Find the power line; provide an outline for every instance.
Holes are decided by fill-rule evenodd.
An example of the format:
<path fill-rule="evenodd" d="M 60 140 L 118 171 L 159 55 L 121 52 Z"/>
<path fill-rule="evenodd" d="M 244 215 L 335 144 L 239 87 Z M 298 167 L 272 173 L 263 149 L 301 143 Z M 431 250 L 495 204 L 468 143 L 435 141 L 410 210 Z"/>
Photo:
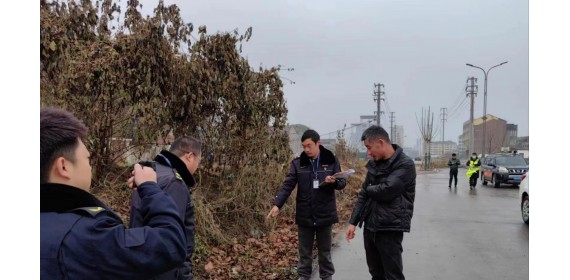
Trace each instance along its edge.
<path fill-rule="evenodd" d="M 390 107 L 391 107 L 389 104 L 388 100 L 385 96 L 384 100 L 384 104 L 387 106 L 385 106 L 387 110 L 387 112 L 393 112 Z"/>
<path fill-rule="evenodd" d="M 395 116 L 394 117 L 395 112 L 390 112 L 390 138 L 395 140 L 394 134 L 394 130 Z"/>
<path fill-rule="evenodd" d="M 450 115 L 450 118 L 454 118 L 460 115 L 460 113 L 464 112 L 464 111 L 469 103 L 470 102 L 466 102 L 462 103 L 462 106 L 457 109 L 454 113 Z M 468 101 L 468 98 L 464 99 L 467 101 Z"/>
<path fill-rule="evenodd" d="M 470 99 L 466 96 L 464 96 L 464 98 L 460 105 L 456 108 L 455 109 L 452 113 L 449 114 L 449 118 L 455 117 L 457 113 L 462 112 L 462 111 L 467 103 L 468 104 L 470 103 L 466 102 Z"/>
<path fill-rule="evenodd" d="M 384 123 L 388 124 L 388 120 L 386 114 L 382 114 L 382 118 L 384 121 Z M 381 112 L 385 113 L 383 112 L 389 112 L 385 103 L 384 104 L 384 111 Z"/>
<path fill-rule="evenodd" d="M 452 106 L 448 107 L 450 109 L 447 111 L 454 111 L 461 101 L 464 100 L 465 96 L 464 94 L 463 85 L 462 87 L 459 94 L 457 99 L 455 101 Z"/>
<path fill-rule="evenodd" d="M 322 135 L 328 135 L 337 133 L 342 131 L 343 132 L 349 129 L 360 126 L 364 124 L 369 124 L 376 120 L 372 119 L 366 122 L 363 122 L 347 127 L 330 132 L 321 134 Z"/>

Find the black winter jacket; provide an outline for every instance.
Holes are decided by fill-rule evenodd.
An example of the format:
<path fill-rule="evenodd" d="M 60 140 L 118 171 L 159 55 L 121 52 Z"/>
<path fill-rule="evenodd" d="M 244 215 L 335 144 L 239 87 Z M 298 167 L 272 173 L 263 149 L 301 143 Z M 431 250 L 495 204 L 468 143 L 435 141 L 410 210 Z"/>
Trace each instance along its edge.
<path fill-rule="evenodd" d="M 458 169 L 461 165 L 461 162 L 457 159 L 449 159 L 448 162 L 448 166 L 449 166 L 451 171 L 458 171 Z"/>
<path fill-rule="evenodd" d="M 298 185 L 296 201 L 296 223 L 301 226 L 329 226 L 339 221 L 337 212 L 335 190 L 341 190 L 345 188 L 346 184 L 346 179 L 337 179 L 335 183 L 321 186 L 317 189 L 313 189 L 313 179 L 315 178 L 313 166 L 308 156 L 303 152 L 300 157 L 293 160 L 282 186 L 279 190 L 273 204 L 280 208 L 284 205 L 294 188 Z M 326 177 L 341 171 L 340 164 L 338 160 L 332 152 L 321 145 L 319 155 L 319 162 L 317 172 L 319 183 L 323 183 Z"/>
<path fill-rule="evenodd" d="M 366 230 L 367 229 L 373 232 L 382 231 L 396 231 L 409 232 L 412 218 L 415 195 L 415 186 L 416 172 L 414 162 L 407 156 L 403 152 L 401 147 L 393 144 L 395 151 L 394 155 L 390 159 L 378 161 L 370 160 L 366 166 L 368 172 L 364 183 L 358 196 L 358 200 L 351 216 L 350 224 L 361 227 L 363 222 Z"/>
<path fill-rule="evenodd" d="M 184 264 L 153 279 L 193 279 L 191 258 L 195 244 L 195 226 L 194 205 L 191 198 L 191 189 L 195 184 L 195 179 L 189 171 L 183 161 L 177 156 L 165 150 L 155 157 L 157 178 L 158 186 L 173 199 L 177 207 L 179 216 L 184 223 L 187 246 L 187 255 Z M 140 210 L 141 202 L 140 197 L 133 192 L 130 222 L 130 227 L 139 227 L 144 225 L 145 217 Z"/>

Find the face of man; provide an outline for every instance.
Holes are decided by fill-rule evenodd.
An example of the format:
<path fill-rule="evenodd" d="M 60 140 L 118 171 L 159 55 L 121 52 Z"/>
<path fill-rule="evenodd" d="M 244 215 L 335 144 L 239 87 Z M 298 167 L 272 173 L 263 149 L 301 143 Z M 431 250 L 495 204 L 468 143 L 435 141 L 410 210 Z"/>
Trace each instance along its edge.
<path fill-rule="evenodd" d="M 472 154 L 471 158 L 473 159 L 477 159 L 477 155 L 476 154 Z"/>
<path fill-rule="evenodd" d="M 385 152 L 387 143 L 383 140 L 380 139 L 374 140 L 365 139 L 364 144 L 367 149 L 367 154 L 376 161 L 384 159 Z"/>
<path fill-rule="evenodd" d="M 454 159 L 455 161 L 456 157 L 455 155 L 454 155 L 452 155 L 452 159 Z"/>
<path fill-rule="evenodd" d="M 65 170 L 69 176 L 68 179 L 69 180 L 67 184 L 79 188 L 88 192 L 90 191 L 90 187 L 92 176 L 92 169 L 90 163 L 90 154 L 83 142 L 79 139 L 79 143 L 75 150 L 75 160 L 73 161 L 66 159 L 64 164 L 65 166 Z"/>
<path fill-rule="evenodd" d="M 305 153 L 309 158 L 313 158 L 313 159 L 317 158 L 320 151 L 319 147 L 320 143 L 320 140 L 315 143 L 311 138 L 304 139 L 306 140 L 302 142 L 302 146 Z"/>

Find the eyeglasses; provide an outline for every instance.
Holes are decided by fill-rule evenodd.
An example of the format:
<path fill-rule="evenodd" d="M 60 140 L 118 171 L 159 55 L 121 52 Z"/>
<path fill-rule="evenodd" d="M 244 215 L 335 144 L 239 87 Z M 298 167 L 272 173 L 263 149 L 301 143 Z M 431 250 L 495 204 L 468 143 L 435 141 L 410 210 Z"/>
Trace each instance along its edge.
<path fill-rule="evenodd" d="M 194 153 L 191 153 L 198 158 L 198 161 L 201 161 L 201 155 L 198 155 Z"/>

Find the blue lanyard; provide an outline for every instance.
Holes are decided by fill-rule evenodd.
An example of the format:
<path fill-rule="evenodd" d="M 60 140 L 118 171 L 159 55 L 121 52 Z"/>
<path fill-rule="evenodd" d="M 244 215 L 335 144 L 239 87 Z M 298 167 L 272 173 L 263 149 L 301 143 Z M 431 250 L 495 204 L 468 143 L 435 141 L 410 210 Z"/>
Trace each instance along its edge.
<path fill-rule="evenodd" d="M 317 171 L 318 171 L 319 166 L 320 152 L 319 154 L 316 161 L 316 170 L 315 167 L 313 164 L 314 159 L 313 161 L 313 159 L 311 159 L 311 163 L 315 177 L 315 179 L 318 179 Z"/>

